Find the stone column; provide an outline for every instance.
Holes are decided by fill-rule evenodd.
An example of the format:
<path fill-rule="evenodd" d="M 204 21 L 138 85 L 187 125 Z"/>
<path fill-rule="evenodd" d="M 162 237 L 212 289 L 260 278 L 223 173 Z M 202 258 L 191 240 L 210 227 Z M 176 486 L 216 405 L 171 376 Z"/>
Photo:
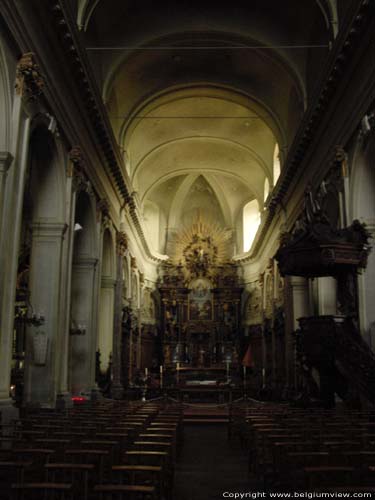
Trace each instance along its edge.
<path fill-rule="evenodd" d="M 290 276 L 286 278 L 287 293 L 286 302 L 286 337 L 285 341 L 286 352 L 287 386 L 296 388 L 297 380 L 295 366 L 296 359 L 295 340 L 293 333 L 299 328 L 298 318 L 309 316 L 310 312 L 309 301 L 309 290 L 308 281 L 306 278 L 294 276 Z"/>
<path fill-rule="evenodd" d="M 122 380 L 122 307 L 123 274 L 123 262 L 127 249 L 127 238 L 124 232 L 117 233 L 116 250 L 117 254 L 116 263 L 116 275 L 117 275 L 114 294 L 114 311 L 113 334 L 112 376 L 112 396 L 116 399 L 122 399 L 124 391 Z"/>
<path fill-rule="evenodd" d="M 32 259 L 30 267 L 30 301 L 34 314 L 44 316 L 45 323 L 38 327 L 29 327 L 27 331 L 25 369 L 25 401 L 41 403 L 43 405 L 54 406 L 58 380 L 58 374 L 56 369 L 59 353 L 56 347 L 59 343 L 58 335 L 60 322 L 60 290 L 62 245 L 65 223 L 50 223 L 34 223 L 32 227 L 32 249 L 31 253 Z M 45 364 L 39 365 L 35 364 L 34 338 L 36 334 L 44 336 L 48 339 L 48 346 Z"/>
<path fill-rule="evenodd" d="M 71 319 L 77 327 L 82 326 L 85 330 L 79 334 L 75 334 L 71 335 L 71 344 L 70 369 L 72 393 L 76 394 L 83 390 L 88 391 L 95 387 L 95 366 L 96 336 L 94 318 L 94 309 L 96 285 L 96 273 L 98 260 L 95 258 L 79 258 L 73 264 L 72 294 L 71 313 Z"/>
<path fill-rule="evenodd" d="M 69 216 L 69 227 L 66 236 L 67 241 L 65 246 L 63 247 L 62 268 L 67 271 L 64 274 L 66 275 L 62 277 L 63 283 L 63 292 L 61 298 L 62 322 L 61 323 L 62 336 L 60 346 L 60 374 L 59 393 L 64 396 L 67 404 L 71 404 L 71 396 L 69 384 L 69 357 L 71 320 L 70 316 L 71 304 L 71 289 L 73 261 L 74 237 L 74 230 L 76 194 L 73 190 L 73 180 L 69 165 L 67 180 L 67 200 L 66 209 Z"/>
<path fill-rule="evenodd" d="M 107 370 L 109 361 L 110 353 L 113 352 L 113 337 L 114 315 L 114 298 L 117 281 L 111 278 L 106 277 L 102 277 L 101 282 L 99 309 L 100 307 L 99 322 L 99 327 L 98 346 L 100 351 L 101 369 L 103 371 Z"/>
<path fill-rule="evenodd" d="M 0 333 L 0 351 L 1 355 L 0 360 L 0 399 L 9 399 L 9 380 L 10 360 L 3 358 L 11 356 L 11 351 L 12 335 L 6 335 L 2 332 L 3 334 Z M 5 187 L 7 171 L 12 161 L 12 155 L 8 152 L 0 152 L 0 234 L 5 234 L 3 230 L 3 213 L 5 201 Z M 3 287 L 1 282 L 0 285 L 0 304 L 2 303 Z M 5 367 L 8 373 L 3 372 Z"/>

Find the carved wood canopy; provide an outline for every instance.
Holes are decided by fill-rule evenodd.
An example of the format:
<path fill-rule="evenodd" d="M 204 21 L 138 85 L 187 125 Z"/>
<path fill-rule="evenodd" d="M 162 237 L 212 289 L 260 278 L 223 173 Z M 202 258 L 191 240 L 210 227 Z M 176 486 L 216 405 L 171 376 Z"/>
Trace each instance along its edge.
<path fill-rule="evenodd" d="M 326 216 L 322 211 L 318 203 L 313 200 L 311 191 L 306 191 L 305 208 L 301 217 L 297 222 L 293 231 L 284 235 L 279 249 L 275 256 L 279 266 L 280 272 L 283 276 L 288 275 L 307 277 L 337 276 L 343 273 L 357 271 L 361 268 L 365 268 L 367 264 L 367 259 L 370 249 L 368 242 L 370 236 L 363 224 L 356 220 L 349 227 L 337 230 L 332 228 Z"/>

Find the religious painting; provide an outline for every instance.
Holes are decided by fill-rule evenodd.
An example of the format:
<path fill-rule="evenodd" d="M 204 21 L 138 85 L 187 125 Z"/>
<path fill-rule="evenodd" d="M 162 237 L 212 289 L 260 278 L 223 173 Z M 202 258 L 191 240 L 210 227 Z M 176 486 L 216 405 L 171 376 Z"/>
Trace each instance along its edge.
<path fill-rule="evenodd" d="M 211 321 L 213 318 L 213 310 L 211 288 L 211 283 L 205 279 L 200 278 L 191 283 L 191 291 L 189 295 L 189 320 L 198 321 Z"/>

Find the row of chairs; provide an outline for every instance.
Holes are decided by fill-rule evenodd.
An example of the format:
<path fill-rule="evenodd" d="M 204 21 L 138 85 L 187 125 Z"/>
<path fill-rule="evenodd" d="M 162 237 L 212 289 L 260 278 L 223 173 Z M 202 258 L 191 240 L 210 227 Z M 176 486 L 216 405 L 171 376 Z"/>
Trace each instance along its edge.
<path fill-rule="evenodd" d="M 70 410 L 60 411 L 42 410 L 29 412 L 10 425 L 1 427 L 0 470 L 0 499 L 28 500 L 97 499 L 145 499 L 170 500 L 173 487 L 174 467 L 183 442 L 183 422 L 181 405 L 161 401 L 143 403 L 108 401 L 107 400 L 85 405 L 81 404 Z"/>
<path fill-rule="evenodd" d="M 262 487 L 266 489 L 307 490 L 315 491 L 319 489 L 339 491 L 343 489 L 350 489 L 368 491 L 375 487 L 375 414 L 370 411 L 341 411 L 318 409 L 295 409 L 286 405 L 245 403 L 232 407 L 229 429 L 229 438 L 239 438 L 243 447 L 247 450 L 249 461 L 249 473 L 262 481 Z"/>

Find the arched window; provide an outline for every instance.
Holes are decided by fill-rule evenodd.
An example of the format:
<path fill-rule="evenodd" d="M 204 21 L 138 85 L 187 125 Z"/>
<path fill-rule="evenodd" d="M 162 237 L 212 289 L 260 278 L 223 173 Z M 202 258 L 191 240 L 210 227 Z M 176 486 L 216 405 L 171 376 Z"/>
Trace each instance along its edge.
<path fill-rule="evenodd" d="M 266 178 L 264 184 L 264 201 L 265 203 L 269 195 L 270 189 L 269 181 L 268 178 Z"/>
<path fill-rule="evenodd" d="M 281 171 L 280 160 L 279 147 L 277 143 L 276 143 L 274 151 L 273 166 L 273 185 L 275 186 L 280 175 Z"/>
<path fill-rule="evenodd" d="M 259 205 L 257 200 L 252 200 L 244 206 L 243 211 L 243 249 L 245 253 L 250 250 L 260 224 L 260 216 Z"/>
<path fill-rule="evenodd" d="M 159 242 L 160 220 L 160 210 L 158 206 L 154 203 L 148 200 L 144 203 L 144 215 L 143 215 L 146 228 L 148 235 L 148 241 L 151 246 L 154 250 L 159 251 Z"/>

